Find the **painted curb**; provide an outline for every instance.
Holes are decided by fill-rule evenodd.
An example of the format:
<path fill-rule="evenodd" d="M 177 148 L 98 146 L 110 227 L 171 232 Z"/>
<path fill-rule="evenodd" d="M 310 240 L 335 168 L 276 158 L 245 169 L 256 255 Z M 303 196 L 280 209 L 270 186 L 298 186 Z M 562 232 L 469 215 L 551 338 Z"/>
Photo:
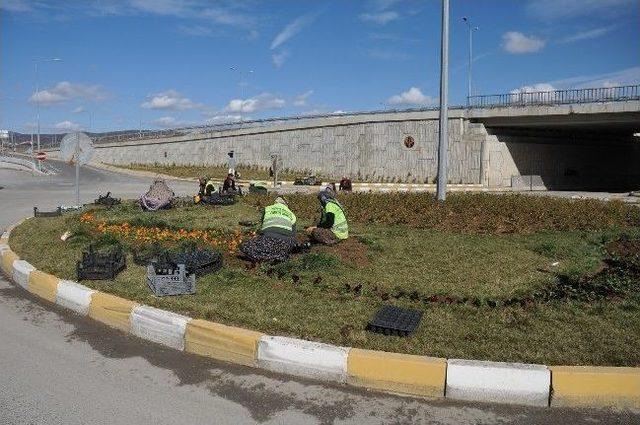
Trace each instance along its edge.
<path fill-rule="evenodd" d="M 30 273 L 35 270 L 34 266 L 24 260 L 17 259 L 13 262 L 12 267 L 12 275 L 14 282 L 21 286 L 24 290 L 28 288 L 29 280 Z"/>
<path fill-rule="evenodd" d="M 544 365 L 479 361 L 456 359 L 448 359 L 447 364 L 446 397 L 461 400 L 519 404 L 548 407 L 551 382 L 551 375 L 549 369 Z"/>
<path fill-rule="evenodd" d="M 558 366 L 550 367 L 552 376 L 553 396 L 551 402 L 551 406 L 609 406 L 640 409 L 640 368 L 622 367 L 559 366 Z"/>
<path fill-rule="evenodd" d="M 72 281 L 64 280 L 60 280 L 57 287 L 57 291 L 55 303 L 61 306 L 69 309 L 83 316 L 88 315 L 92 296 L 96 291 Z"/>
<path fill-rule="evenodd" d="M 134 307 L 131 313 L 131 332 L 138 337 L 170 347 L 184 352 L 186 327 L 191 318 L 171 312 L 143 305 L 139 305 Z"/>
<path fill-rule="evenodd" d="M 28 285 L 26 289 L 33 294 L 50 302 L 55 303 L 58 290 L 58 284 L 60 280 L 56 277 L 38 270 L 33 270 L 30 275 Z"/>
<path fill-rule="evenodd" d="M 131 332 L 131 321 L 130 317 L 132 311 L 138 304 L 132 301 L 109 294 L 103 293 L 98 291 L 92 295 L 88 316 L 107 325 L 126 332 Z"/>
<path fill-rule="evenodd" d="M 14 261 L 19 260 L 19 257 L 9 248 L 1 251 L 2 259 L 0 263 L 0 267 L 5 275 L 13 279 L 13 265 Z"/>
<path fill-rule="evenodd" d="M 215 359 L 247 366 L 257 366 L 258 341 L 264 334 L 246 329 L 229 326 L 198 319 L 193 319 L 187 324 L 185 338 L 185 351 L 195 354 L 210 357 Z"/>
<path fill-rule="evenodd" d="M 422 397 L 443 397 L 455 399 L 546 406 L 589 406 L 640 409 L 640 367 L 605 367 L 551 366 L 436 358 L 343 347 L 291 338 L 265 335 L 259 332 L 188 317 L 151 307 L 88 288 L 76 282 L 61 279 L 33 268 L 30 264 L 22 260 L 9 248 L 7 230 L 1 238 L 7 243 L 0 243 L 0 265 L 4 274 L 31 293 L 82 315 L 88 315 L 98 321 L 142 338 L 177 349 L 227 362 L 266 369 L 287 374 L 331 381 L 392 393 Z M 14 281 L 17 269 L 18 279 L 27 279 L 24 285 Z"/>
<path fill-rule="evenodd" d="M 351 348 L 348 358 L 347 373 L 347 383 L 357 386 L 394 393 L 409 395 L 417 395 L 436 398 L 444 397 L 447 363 L 446 359 L 421 356 Z"/>
<path fill-rule="evenodd" d="M 260 339 L 258 346 L 258 365 L 264 369 L 287 374 L 311 378 L 346 383 L 348 348 L 321 343 L 285 337 L 273 336 L 265 336 Z"/>

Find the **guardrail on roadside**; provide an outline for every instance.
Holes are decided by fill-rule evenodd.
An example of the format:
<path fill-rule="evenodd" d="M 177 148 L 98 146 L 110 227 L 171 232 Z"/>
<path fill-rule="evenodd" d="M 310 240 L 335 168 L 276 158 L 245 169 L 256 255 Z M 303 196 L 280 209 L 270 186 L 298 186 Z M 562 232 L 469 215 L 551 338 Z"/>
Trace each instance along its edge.
<path fill-rule="evenodd" d="M 468 103 L 470 108 L 486 108 L 516 106 L 555 105 L 591 103 L 617 101 L 640 100 L 640 85 L 630 85 L 626 86 L 608 87 L 546 91 L 524 92 L 515 92 L 503 94 L 485 95 L 472 96 L 468 97 Z"/>

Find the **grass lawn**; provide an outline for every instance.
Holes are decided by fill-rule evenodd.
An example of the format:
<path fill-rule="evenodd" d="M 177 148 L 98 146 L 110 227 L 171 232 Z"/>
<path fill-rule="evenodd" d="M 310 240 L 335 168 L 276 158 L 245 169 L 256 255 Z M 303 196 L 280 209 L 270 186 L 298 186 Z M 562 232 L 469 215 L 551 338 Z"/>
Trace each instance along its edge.
<path fill-rule="evenodd" d="M 608 244 L 623 235 L 640 239 L 640 215 L 631 207 L 600 203 L 585 203 L 569 200 L 549 201 L 545 225 L 532 229 L 525 219 L 516 229 L 498 221 L 486 228 L 472 209 L 460 207 L 461 203 L 490 203 L 512 224 L 507 207 L 522 203 L 521 211 L 535 211 L 539 198 L 462 195 L 451 199 L 448 212 L 431 208 L 424 214 L 437 217 L 458 214 L 449 227 L 422 225 L 407 215 L 406 224 L 396 224 L 398 214 L 379 215 L 366 197 L 385 195 L 352 195 L 344 200 L 350 220 L 352 238 L 335 247 L 316 247 L 281 264 L 252 267 L 221 243 L 226 264 L 221 271 L 198 279 L 196 295 L 158 298 L 147 288 L 144 268 L 134 264 L 129 254 L 127 268 L 113 281 L 82 281 L 85 285 L 147 304 L 197 317 L 267 332 L 348 346 L 444 357 L 553 364 L 640 365 L 640 284 L 620 283 L 620 291 L 604 296 L 593 295 L 589 280 L 604 269 Z M 238 225 L 239 220 L 257 221 L 264 199 L 249 196 L 234 206 L 222 207 L 187 205 L 155 213 L 144 213 L 132 202 L 108 210 L 92 209 L 90 222 L 80 223 L 81 214 L 29 220 L 12 231 L 10 243 L 19 256 L 40 269 L 63 278 L 75 279 L 75 264 L 90 242 L 106 245 L 118 240 L 127 248 L 142 242 L 107 229 L 126 223 L 135 229 L 158 228 L 170 235 L 195 229 L 246 239 L 248 230 Z M 425 313 L 417 332 L 408 338 L 378 335 L 364 329 L 377 309 L 388 303 L 421 310 Z M 299 195 L 290 201 L 300 216 L 300 227 L 313 223 L 315 197 Z M 571 291 L 557 297 L 558 282 L 576 282 Z M 429 194 L 403 197 L 409 203 L 429 202 Z M 58 237 L 67 229 L 78 235 L 63 243 Z M 487 205 L 481 220 L 489 221 L 491 210 Z M 370 216 L 355 210 L 368 204 Z M 399 199 L 390 201 L 396 208 L 406 208 Z M 586 226 L 581 214 L 591 215 L 590 226 Z M 171 238 L 154 243 L 176 244 Z M 618 288 L 618 280 L 606 287 Z M 425 224 L 436 219 L 424 216 Z M 95 229 L 102 222 L 103 233 Z"/>

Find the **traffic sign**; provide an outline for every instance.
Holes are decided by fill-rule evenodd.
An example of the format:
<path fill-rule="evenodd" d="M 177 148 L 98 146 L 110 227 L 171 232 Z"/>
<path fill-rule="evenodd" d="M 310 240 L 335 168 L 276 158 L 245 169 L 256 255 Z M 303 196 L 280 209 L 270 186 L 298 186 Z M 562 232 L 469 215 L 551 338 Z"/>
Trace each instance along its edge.
<path fill-rule="evenodd" d="M 39 161 L 43 161 L 46 160 L 46 153 L 44 152 L 38 152 L 36 155 L 36 159 Z"/>

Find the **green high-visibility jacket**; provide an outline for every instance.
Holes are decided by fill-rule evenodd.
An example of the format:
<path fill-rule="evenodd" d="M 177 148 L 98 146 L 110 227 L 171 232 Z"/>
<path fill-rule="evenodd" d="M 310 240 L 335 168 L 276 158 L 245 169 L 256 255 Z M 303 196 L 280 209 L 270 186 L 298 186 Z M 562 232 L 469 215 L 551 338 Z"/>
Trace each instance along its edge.
<path fill-rule="evenodd" d="M 288 234 L 294 234 L 295 224 L 297 220 L 295 215 L 285 204 L 276 203 L 265 208 L 261 230 L 263 232 L 270 230 L 276 230 L 276 232 L 281 233 L 284 231 Z"/>
<path fill-rule="evenodd" d="M 326 214 L 333 213 L 334 219 L 331 229 L 337 238 L 342 240 L 348 238 L 348 226 L 346 216 L 341 206 L 336 202 L 330 201 L 325 205 L 324 212 Z"/>

